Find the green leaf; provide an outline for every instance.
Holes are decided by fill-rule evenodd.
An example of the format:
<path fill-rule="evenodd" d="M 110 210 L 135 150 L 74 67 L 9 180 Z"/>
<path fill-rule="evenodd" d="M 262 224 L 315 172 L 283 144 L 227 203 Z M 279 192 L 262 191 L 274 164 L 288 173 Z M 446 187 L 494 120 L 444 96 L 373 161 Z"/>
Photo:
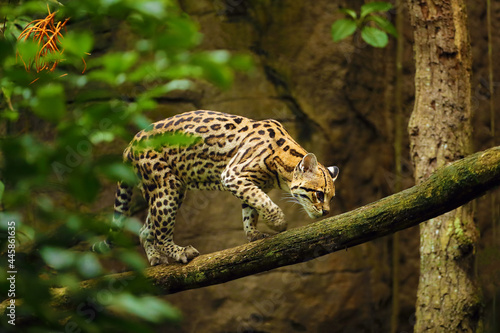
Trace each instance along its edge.
<path fill-rule="evenodd" d="M 14 51 L 12 43 L 4 39 L 0 39 L 0 65 L 3 65 L 4 61 L 10 56 L 14 54 L 13 50 Z"/>
<path fill-rule="evenodd" d="M 362 28 L 361 35 L 363 40 L 368 44 L 374 47 L 381 48 L 385 47 L 387 45 L 388 41 L 388 37 L 386 33 L 378 29 L 373 27 L 366 26 Z"/>
<path fill-rule="evenodd" d="M 4 193 L 5 187 L 4 183 L 0 180 L 0 203 L 2 202 L 2 198 Z"/>
<path fill-rule="evenodd" d="M 211 51 L 198 54 L 192 58 L 192 64 L 196 66 L 191 68 L 193 76 L 199 75 L 203 78 L 206 79 L 222 88 L 226 89 L 229 88 L 233 81 L 233 72 L 227 64 L 230 59 L 230 55 L 225 51 Z"/>
<path fill-rule="evenodd" d="M 138 235 L 140 232 L 141 227 L 142 229 L 143 223 L 136 218 L 130 217 L 123 219 L 123 230 L 127 231 L 135 235 Z"/>
<path fill-rule="evenodd" d="M 220 64 L 224 64 L 228 62 L 229 61 L 231 56 L 229 52 L 226 50 L 217 50 L 209 52 L 206 53 L 209 58 L 212 62 Z"/>
<path fill-rule="evenodd" d="M 156 48 L 169 51 L 181 49 L 182 50 L 190 49 L 198 45 L 202 41 L 202 36 L 198 30 L 198 26 L 191 20 L 178 17 L 180 18 L 173 18 L 168 20 L 167 24 L 167 28 L 165 32 L 159 35 L 154 38 Z"/>
<path fill-rule="evenodd" d="M 38 44 L 30 39 L 26 40 L 22 39 L 17 42 L 17 53 L 23 62 L 27 65 L 28 65 L 32 62 L 39 50 L 39 48 Z"/>
<path fill-rule="evenodd" d="M 94 41 L 90 33 L 85 32 L 81 33 L 77 33 L 70 30 L 61 41 L 61 44 L 65 51 L 65 55 L 68 52 L 73 54 L 79 57 L 83 57 L 92 50 L 93 45 Z"/>
<path fill-rule="evenodd" d="M 77 256 L 77 260 L 76 264 L 81 275 L 85 278 L 92 278 L 97 276 L 102 273 L 102 269 L 101 265 L 99 261 L 94 253 L 87 252 Z"/>
<path fill-rule="evenodd" d="M 165 90 L 165 94 L 166 93 L 176 90 L 187 90 L 192 87 L 192 83 L 190 80 L 184 79 L 180 79 L 178 80 L 173 80 L 168 83 L 164 86 Z"/>
<path fill-rule="evenodd" d="M 4 35 L 5 41 L 9 44 L 18 40 L 19 35 L 21 34 L 23 30 L 32 19 L 26 16 L 18 15 L 10 16 L 5 17 L 3 33 Z"/>
<path fill-rule="evenodd" d="M 67 187 L 70 192 L 75 198 L 88 203 L 92 202 L 97 196 L 99 192 L 100 188 L 100 183 L 98 179 L 93 170 L 86 169 L 84 165 L 80 171 L 76 169 L 72 172 L 70 177 L 67 183 Z"/>
<path fill-rule="evenodd" d="M 393 4 L 386 2 L 369 2 L 371 3 L 364 4 L 361 8 L 361 13 L 360 18 L 362 19 L 368 15 L 368 14 L 376 12 L 385 12 L 393 8 Z"/>
<path fill-rule="evenodd" d="M 205 78 L 214 84 L 224 89 L 228 89 L 232 83 L 234 78 L 231 69 L 226 66 L 222 66 L 215 63 L 208 63 L 203 66 L 204 74 L 204 78 Z"/>
<path fill-rule="evenodd" d="M 163 96 L 172 91 L 177 90 L 187 90 L 192 86 L 192 82 L 188 80 L 173 80 L 165 84 L 156 86 L 148 90 L 141 94 L 139 98 L 154 98 Z"/>
<path fill-rule="evenodd" d="M 397 38 L 398 34 L 396 29 L 392 23 L 388 20 L 382 17 L 376 15 L 372 15 L 368 17 L 368 20 L 370 20 L 376 23 L 381 29 Z"/>
<path fill-rule="evenodd" d="M 332 37 L 335 42 L 337 42 L 351 35 L 355 32 L 356 28 L 356 24 L 353 20 L 347 19 L 341 19 L 336 21 L 332 24 L 331 31 Z"/>
<path fill-rule="evenodd" d="M 42 118 L 50 121 L 56 123 L 61 120 L 64 116 L 66 112 L 65 98 L 64 89 L 61 84 L 56 84 L 52 83 L 43 86 L 38 89 L 36 93 L 36 100 L 34 101 L 33 110 L 35 114 Z"/>
<path fill-rule="evenodd" d="M 15 121 L 19 118 L 19 114 L 12 104 L 12 99 L 11 99 L 14 87 L 9 83 L 4 84 L 1 89 L 8 107 L 3 109 L 0 114 L 2 114 L 0 116 L 11 121 Z"/>
<path fill-rule="evenodd" d="M 132 2 L 132 7 L 142 14 L 150 16 L 158 19 L 162 19 L 163 18 L 165 14 L 165 10 L 164 3 L 163 1 L 136 1 Z"/>
<path fill-rule="evenodd" d="M 58 1 L 54 0 L 49 0 L 49 2 L 50 2 L 57 5 L 61 6 L 65 6 L 63 4 Z"/>
<path fill-rule="evenodd" d="M 4 85 L 2 85 L 2 91 L 4 95 L 8 102 L 9 101 L 11 100 L 12 93 L 14 89 L 12 84 L 9 82 Z"/>
<path fill-rule="evenodd" d="M 252 69 L 254 64 L 251 56 L 249 55 L 244 54 L 240 54 L 238 55 L 232 55 L 230 61 L 229 60 L 229 65 L 234 69 L 242 71 L 247 71 Z"/>
<path fill-rule="evenodd" d="M 357 19 L 357 15 L 355 11 L 351 9 L 345 8 L 341 8 L 339 11 L 344 14 L 348 15 L 355 20 Z"/>
<path fill-rule="evenodd" d="M 94 71 L 93 71 L 88 74 L 88 78 L 92 81 L 98 81 L 107 83 L 111 85 L 116 85 L 117 83 L 117 77 L 118 75 L 106 70 L 96 70 Z M 100 92 L 94 92 L 94 94 L 98 94 Z"/>
<path fill-rule="evenodd" d="M 123 293 L 115 296 L 111 302 L 111 307 L 116 310 L 124 312 L 152 322 L 161 322 L 165 320 L 172 321 L 178 321 L 181 316 L 180 312 L 175 308 L 166 302 L 155 297 L 148 296 L 139 297 Z"/>
<path fill-rule="evenodd" d="M 137 104 L 138 110 L 142 111 L 149 110 L 153 110 L 157 108 L 158 104 L 156 101 L 150 98 L 143 98 L 142 96 L 137 99 Z"/>
<path fill-rule="evenodd" d="M 0 212 L 0 231 L 5 232 L 7 232 L 9 228 L 10 227 L 14 226 L 12 222 L 10 221 L 14 221 L 16 229 L 19 230 L 19 228 L 22 228 L 26 226 L 21 222 L 23 218 L 21 216 L 19 212 L 16 212 L 8 211 L 6 212 Z"/>
<path fill-rule="evenodd" d="M 132 168 L 122 163 L 113 163 L 108 165 L 102 166 L 101 169 L 104 175 L 111 179 L 115 181 L 123 181 L 128 184 L 134 184 L 137 182 L 137 178 Z"/>
<path fill-rule="evenodd" d="M 135 114 L 132 119 L 133 123 L 140 129 L 146 128 L 151 124 L 151 120 L 142 114 Z"/>
<path fill-rule="evenodd" d="M 149 138 L 134 142 L 133 147 L 135 151 L 140 152 L 151 149 L 158 150 L 165 146 L 174 147 L 185 147 L 193 145 L 197 143 L 201 140 L 201 137 L 190 135 L 180 132 L 166 132 L 150 136 Z"/>
<path fill-rule="evenodd" d="M 126 71 L 134 65 L 137 61 L 139 56 L 137 52 L 133 51 L 127 51 L 129 52 L 115 53 L 110 53 L 103 56 L 101 60 L 107 71 L 116 74 L 121 73 Z"/>
<path fill-rule="evenodd" d="M 111 142 L 115 139 L 115 135 L 114 132 L 110 131 L 98 131 L 94 132 L 89 135 L 89 139 L 92 144 L 96 145 L 102 142 Z"/>
<path fill-rule="evenodd" d="M 130 267 L 135 270 L 140 271 L 148 267 L 149 265 L 146 261 L 143 256 L 138 253 L 134 251 L 127 251 L 120 253 L 119 257 L 121 261 L 125 263 Z"/>
<path fill-rule="evenodd" d="M 48 246 L 41 249 L 40 253 L 45 262 L 50 266 L 57 270 L 65 269 L 71 267 L 75 259 L 76 254 L 74 252 L 60 248 L 50 247 Z"/>

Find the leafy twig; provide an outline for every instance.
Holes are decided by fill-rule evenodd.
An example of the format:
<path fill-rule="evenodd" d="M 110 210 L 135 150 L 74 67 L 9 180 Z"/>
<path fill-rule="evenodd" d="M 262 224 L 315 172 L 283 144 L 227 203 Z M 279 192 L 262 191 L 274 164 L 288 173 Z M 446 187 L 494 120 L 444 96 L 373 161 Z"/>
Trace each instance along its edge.
<path fill-rule="evenodd" d="M 332 37 L 335 42 L 342 40 L 353 34 L 356 30 L 360 29 L 362 39 L 367 43 L 372 46 L 381 48 L 386 46 L 388 42 L 388 34 L 390 34 L 397 38 L 397 33 L 396 29 L 390 21 L 383 17 L 376 14 L 376 13 L 385 12 L 393 8 L 392 4 L 385 2 L 371 2 L 362 6 L 360 12 L 359 16 L 354 10 L 346 8 L 341 9 L 340 12 L 345 14 L 347 18 L 341 19 L 334 22 L 331 29 Z M 375 26 L 371 25 L 372 21 Z"/>

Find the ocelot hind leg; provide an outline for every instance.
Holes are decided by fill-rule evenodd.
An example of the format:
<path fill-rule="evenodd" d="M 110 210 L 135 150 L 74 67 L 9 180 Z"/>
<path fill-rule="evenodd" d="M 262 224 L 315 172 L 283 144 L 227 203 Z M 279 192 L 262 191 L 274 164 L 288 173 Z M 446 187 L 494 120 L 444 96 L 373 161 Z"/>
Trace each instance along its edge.
<path fill-rule="evenodd" d="M 178 180 L 173 174 L 167 173 L 162 180 L 163 187 L 159 188 L 157 194 L 152 197 L 149 204 L 151 220 L 150 226 L 155 238 L 155 248 L 161 253 L 179 262 L 186 263 L 195 257 L 199 255 L 198 251 L 190 245 L 183 247 L 176 245 L 173 240 L 175 221 L 176 216 L 184 198 L 186 189 L 180 180 Z"/>
<path fill-rule="evenodd" d="M 155 245 L 156 241 L 155 235 L 152 228 L 151 221 L 151 217 L 149 212 L 146 221 L 140 230 L 139 236 L 140 242 L 146 253 L 149 263 L 153 266 L 160 264 L 168 264 L 168 257 L 160 252 Z"/>

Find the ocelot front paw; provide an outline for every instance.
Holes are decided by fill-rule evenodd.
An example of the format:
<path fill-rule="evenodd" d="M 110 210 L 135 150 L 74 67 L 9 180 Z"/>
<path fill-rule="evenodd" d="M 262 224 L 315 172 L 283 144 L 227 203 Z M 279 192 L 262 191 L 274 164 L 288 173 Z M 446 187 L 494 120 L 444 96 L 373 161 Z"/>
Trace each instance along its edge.
<path fill-rule="evenodd" d="M 287 228 L 287 224 L 285 220 L 285 216 L 282 210 L 277 206 L 273 208 L 263 216 L 268 227 L 275 231 L 280 232 L 284 232 Z"/>
<path fill-rule="evenodd" d="M 148 243 L 146 247 L 145 246 L 145 251 L 149 262 L 151 266 L 155 266 L 161 264 L 168 264 L 168 258 L 167 256 L 163 254 L 153 245 Z"/>
<path fill-rule="evenodd" d="M 168 259 L 166 256 L 162 255 L 156 255 L 154 256 L 148 259 L 148 260 L 151 266 L 154 266 L 162 264 L 168 264 Z"/>
<path fill-rule="evenodd" d="M 246 233 L 246 236 L 249 242 L 251 242 L 265 238 L 272 236 L 270 234 L 259 232 L 261 231 L 253 230 L 255 231 L 250 231 Z"/>
<path fill-rule="evenodd" d="M 185 264 L 189 262 L 191 260 L 196 257 L 200 255 L 199 251 L 190 245 L 189 245 L 185 247 L 177 247 L 177 249 L 171 254 L 172 258 L 178 262 L 184 263 Z"/>

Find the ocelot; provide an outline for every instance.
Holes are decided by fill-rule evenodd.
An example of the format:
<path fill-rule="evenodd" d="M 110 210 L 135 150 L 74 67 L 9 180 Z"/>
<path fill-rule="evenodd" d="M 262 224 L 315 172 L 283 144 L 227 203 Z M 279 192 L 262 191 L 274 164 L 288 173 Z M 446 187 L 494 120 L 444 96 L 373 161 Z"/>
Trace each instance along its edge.
<path fill-rule="evenodd" d="M 272 119 L 257 121 L 240 116 L 211 111 L 200 110 L 180 114 L 157 122 L 136 135 L 124 152 L 124 161 L 132 165 L 139 178 L 139 187 L 149 207 L 147 218 L 140 232 L 140 240 L 151 266 L 167 262 L 168 257 L 185 264 L 200 253 L 192 246 L 180 247 L 173 242 L 176 215 L 182 203 L 186 190 L 217 190 L 228 191 L 241 200 L 244 231 L 249 242 L 269 236 L 256 229 L 258 217 L 263 218 L 269 228 L 278 232 L 286 230 L 287 226 L 283 212 L 266 194 L 270 189 L 279 188 L 289 193 L 304 209 L 311 218 L 316 218 L 329 214 L 331 200 L 335 194 L 335 182 L 340 170 L 335 166 L 326 168 L 318 162 L 314 154 L 308 153 L 292 138 L 278 121 Z M 117 189 L 114 206 L 116 219 L 128 213 L 133 188 L 121 181 Z M 197 139 L 190 145 L 177 144 L 149 145 L 140 144 L 154 138 L 179 133 Z"/>

